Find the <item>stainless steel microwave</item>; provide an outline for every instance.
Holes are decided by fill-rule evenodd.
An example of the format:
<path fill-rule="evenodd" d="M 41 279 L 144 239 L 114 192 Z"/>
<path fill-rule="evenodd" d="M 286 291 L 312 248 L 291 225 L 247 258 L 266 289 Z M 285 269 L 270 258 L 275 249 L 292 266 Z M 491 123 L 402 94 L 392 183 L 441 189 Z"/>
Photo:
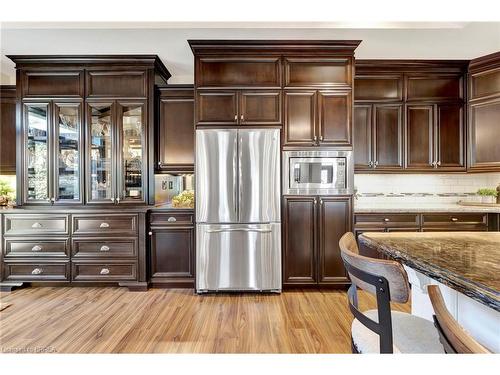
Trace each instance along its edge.
<path fill-rule="evenodd" d="M 283 151 L 283 191 L 285 195 L 347 195 L 353 193 L 353 178 L 352 151 L 314 150 L 305 150 L 295 151 Z"/>

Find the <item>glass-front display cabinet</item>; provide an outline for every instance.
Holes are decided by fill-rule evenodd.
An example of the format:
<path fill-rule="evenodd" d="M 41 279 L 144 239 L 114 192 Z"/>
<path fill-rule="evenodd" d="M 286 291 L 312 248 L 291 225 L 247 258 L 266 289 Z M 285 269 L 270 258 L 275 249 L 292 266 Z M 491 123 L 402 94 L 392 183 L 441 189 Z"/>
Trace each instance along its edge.
<path fill-rule="evenodd" d="M 144 185 L 145 167 L 144 156 L 145 158 L 144 103 L 124 103 L 116 101 L 102 102 L 88 103 L 87 114 L 88 118 L 87 181 L 87 204 L 116 204 L 131 203 L 140 204 L 145 203 Z"/>
<path fill-rule="evenodd" d="M 24 158 L 24 185 L 23 204 L 83 204 L 82 193 L 82 138 L 81 103 L 46 101 L 48 102 L 24 103 L 24 130 L 25 134 L 24 145 L 25 160 Z"/>

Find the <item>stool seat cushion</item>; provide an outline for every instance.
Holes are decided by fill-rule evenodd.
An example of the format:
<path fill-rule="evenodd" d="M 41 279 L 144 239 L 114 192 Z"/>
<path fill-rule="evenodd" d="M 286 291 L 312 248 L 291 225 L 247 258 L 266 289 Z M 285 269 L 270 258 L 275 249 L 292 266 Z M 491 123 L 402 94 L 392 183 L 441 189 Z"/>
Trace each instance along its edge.
<path fill-rule="evenodd" d="M 442 345 L 439 340 L 439 335 L 437 330 L 431 321 L 406 313 L 392 311 L 393 349 L 393 353 L 439 353 L 444 354 L 444 350 Z M 351 333 L 353 342 L 359 353 L 380 353 L 379 346 L 379 335 L 372 331 L 361 323 L 356 319 L 353 320 Z M 369 310 L 362 313 L 374 321 L 378 322 L 378 310 Z"/>

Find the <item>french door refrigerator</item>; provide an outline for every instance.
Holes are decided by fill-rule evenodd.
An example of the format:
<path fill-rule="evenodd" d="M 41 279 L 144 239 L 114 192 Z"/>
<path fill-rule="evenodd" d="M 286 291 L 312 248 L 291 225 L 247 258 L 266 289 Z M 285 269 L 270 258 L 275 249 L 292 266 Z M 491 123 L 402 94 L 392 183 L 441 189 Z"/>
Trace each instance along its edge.
<path fill-rule="evenodd" d="M 281 291 L 281 244 L 280 201 L 280 129 L 209 129 L 196 131 L 196 288 L 198 293 L 216 291 Z"/>

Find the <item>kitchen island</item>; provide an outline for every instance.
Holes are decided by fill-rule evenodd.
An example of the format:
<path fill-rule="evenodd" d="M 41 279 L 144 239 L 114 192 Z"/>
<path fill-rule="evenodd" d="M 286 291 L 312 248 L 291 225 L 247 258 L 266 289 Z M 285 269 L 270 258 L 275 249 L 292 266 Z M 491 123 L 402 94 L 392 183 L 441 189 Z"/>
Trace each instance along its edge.
<path fill-rule="evenodd" d="M 374 233 L 368 232 L 361 235 L 359 239 L 361 245 L 374 249 L 388 257 L 400 261 L 406 269 L 412 289 L 412 314 L 431 320 L 433 312 L 427 293 L 426 286 L 430 284 L 439 285 L 449 311 L 466 330 L 481 343 L 494 352 L 500 352 L 500 232 L 452 232 L 420 233 Z"/>

